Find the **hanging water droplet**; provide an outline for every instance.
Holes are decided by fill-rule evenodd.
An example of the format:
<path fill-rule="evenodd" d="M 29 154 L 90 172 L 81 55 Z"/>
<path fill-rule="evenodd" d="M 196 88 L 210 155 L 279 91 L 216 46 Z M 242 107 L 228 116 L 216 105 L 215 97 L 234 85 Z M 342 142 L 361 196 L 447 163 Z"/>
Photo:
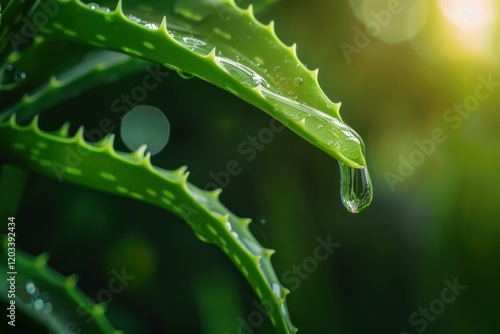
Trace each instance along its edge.
<path fill-rule="evenodd" d="M 293 79 L 293 83 L 296 87 L 300 87 L 303 83 L 303 78 L 301 77 L 297 77 Z"/>
<path fill-rule="evenodd" d="M 164 114 L 157 108 L 146 105 L 139 105 L 126 114 L 121 123 L 121 137 L 126 146 L 131 150 L 135 151 L 145 144 L 147 145 L 147 151 L 153 155 L 158 153 L 164 148 L 168 141 L 170 134 L 170 123 Z"/>
<path fill-rule="evenodd" d="M 194 77 L 194 75 L 190 73 L 184 72 L 180 70 L 177 71 L 177 72 L 180 77 L 184 79 L 190 79 Z"/>
<path fill-rule="evenodd" d="M 360 169 L 354 168 L 339 162 L 341 179 L 341 185 L 340 190 L 343 203 L 347 210 L 353 213 L 357 213 L 367 207 L 371 202 L 373 194 L 372 185 L 368 171 L 366 167 Z"/>
<path fill-rule="evenodd" d="M 104 6 L 100 8 L 100 11 L 107 13 L 110 13 L 111 12 L 110 8 Z"/>

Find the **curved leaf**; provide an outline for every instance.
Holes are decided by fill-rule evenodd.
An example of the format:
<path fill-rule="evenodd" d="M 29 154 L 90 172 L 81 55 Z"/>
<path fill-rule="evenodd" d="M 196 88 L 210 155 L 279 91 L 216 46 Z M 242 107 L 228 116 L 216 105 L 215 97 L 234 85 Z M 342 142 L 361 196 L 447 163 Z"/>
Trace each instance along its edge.
<path fill-rule="evenodd" d="M 274 306 L 267 310 L 272 323 L 278 333 L 292 333 L 296 331 L 291 322 L 286 305 L 285 298 L 289 291 L 280 284 L 272 267 L 270 258 L 274 251 L 262 247 L 248 229 L 249 219 L 242 219 L 233 214 L 218 201 L 220 190 L 211 192 L 203 190 L 187 182 L 188 173 L 184 167 L 172 172 L 151 165 L 149 153 L 145 154 L 145 146 L 133 153 L 116 152 L 113 148 L 114 135 L 107 136 L 100 142 L 93 144 L 85 142 L 82 128 L 72 137 L 67 136 L 67 124 L 54 134 L 45 133 L 39 129 L 36 118 L 27 126 L 18 126 L 13 115 L 8 121 L 0 122 L 0 151 L 6 162 L 28 168 L 41 174 L 83 186 L 149 203 L 163 208 L 185 219 L 200 239 L 206 242 L 215 244 L 231 259 L 251 285 L 260 300 Z"/>
<path fill-rule="evenodd" d="M 339 161 L 353 168 L 361 168 L 366 166 L 360 137 L 341 120 L 339 113 L 339 104 L 332 103 L 320 88 L 317 79 L 318 71 L 309 71 L 297 58 L 295 45 L 287 47 L 276 36 L 272 21 L 267 27 L 256 20 L 250 5 L 247 10 L 240 9 L 233 1 L 176 1 L 173 11 L 152 9 L 123 12 L 121 0 L 113 12 L 94 5 L 86 5 L 76 0 L 52 0 L 57 7 L 49 25 L 40 28 L 43 33 L 54 36 L 117 51 L 165 65 L 181 72 L 190 73 L 233 93 L 279 120 L 293 131 Z M 215 3 L 219 9 L 219 14 L 214 8 Z"/>
<path fill-rule="evenodd" d="M 17 248 L 15 267 L 16 271 L 15 280 L 16 291 L 15 304 L 16 309 L 21 311 L 29 317 L 42 324 L 47 328 L 56 333 L 67 333 L 69 327 L 74 332 L 81 331 L 85 333 L 106 334 L 119 334 L 123 332 L 115 330 L 105 316 L 105 306 L 93 303 L 76 285 L 78 278 L 74 275 L 64 277 L 47 266 L 48 254 L 42 254 L 36 257 L 30 256 Z M 7 275 L 10 271 L 7 267 L 7 238 L 3 238 L 0 252 L 0 297 L 9 303 L 8 299 L 9 283 Z"/>

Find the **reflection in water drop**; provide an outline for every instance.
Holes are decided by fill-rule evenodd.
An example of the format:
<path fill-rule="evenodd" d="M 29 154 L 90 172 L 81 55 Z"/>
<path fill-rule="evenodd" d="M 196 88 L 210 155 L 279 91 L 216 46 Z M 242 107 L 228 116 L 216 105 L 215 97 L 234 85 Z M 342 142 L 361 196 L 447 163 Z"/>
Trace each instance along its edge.
<path fill-rule="evenodd" d="M 164 114 L 157 108 L 146 105 L 139 105 L 126 114 L 121 123 L 121 137 L 126 146 L 131 150 L 134 151 L 138 149 L 145 144 L 147 145 L 147 151 L 153 155 L 158 153 L 164 148 L 168 141 L 170 133 L 170 123 Z"/>
<path fill-rule="evenodd" d="M 369 205 L 372 199 L 373 193 L 371 181 L 367 168 L 356 169 L 339 162 L 341 178 L 341 193 L 342 201 L 347 210 L 353 213 L 358 213 Z"/>

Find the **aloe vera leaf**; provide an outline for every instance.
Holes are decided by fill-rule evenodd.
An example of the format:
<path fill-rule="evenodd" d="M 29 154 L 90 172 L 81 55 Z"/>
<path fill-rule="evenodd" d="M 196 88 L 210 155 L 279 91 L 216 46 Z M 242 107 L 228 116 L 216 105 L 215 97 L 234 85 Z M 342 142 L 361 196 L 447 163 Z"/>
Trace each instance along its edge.
<path fill-rule="evenodd" d="M 339 161 L 351 167 L 361 168 L 366 165 L 359 136 L 341 120 L 339 113 L 340 104 L 332 103 L 319 87 L 317 79 L 318 71 L 309 71 L 297 58 L 295 45 L 287 48 L 274 33 L 273 22 L 266 26 L 256 20 L 251 5 L 245 10 L 238 7 L 234 1 L 216 1 L 224 10 L 225 19 L 221 20 L 215 11 L 209 12 L 206 6 L 213 6 L 203 1 L 195 3 L 191 9 L 183 6 L 182 10 L 161 12 L 145 13 L 139 10 L 125 14 L 120 0 L 114 11 L 110 12 L 86 5 L 76 0 L 52 0 L 58 7 L 50 23 L 39 30 L 45 34 L 117 51 L 165 65 L 173 69 L 195 75 L 230 92 L 252 104 L 283 123 L 293 131 Z M 136 15 L 147 15 L 147 20 Z"/>
<path fill-rule="evenodd" d="M 273 307 L 268 307 L 269 317 L 277 333 L 282 334 L 294 333 L 297 329 L 292 325 L 284 297 L 290 292 L 280 284 L 272 267 L 270 258 L 274 251 L 261 246 L 248 229 L 249 219 L 242 219 L 233 214 L 220 203 L 219 198 L 220 190 L 209 192 L 201 189 L 187 182 L 188 172 L 183 168 L 173 171 L 168 171 L 151 165 L 149 153 L 145 154 L 145 146 L 132 153 L 116 152 L 113 147 L 113 135 L 109 135 L 93 145 L 83 139 L 83 127 L 72 137 L 68 137 L 68 124 L 53 134 L 46 133 L 38 128 L 38 116 L 27 126 L 18 126 L 13 115 L 9 120 L 0 121 L 0 148 L 1 156 L 6 162 L 24 167 L 42 174 L 79 185 L 149 203 L 163 208 L 185 219 L 199 238 L 205 242 L 215 244 L 230 258 L 250 284 L 261 301 Z M 75 153 L 80 158 L 78 162 L 72 161 Z M 68 152 L 72 152 L 73 158 L 68 158 Z"/>
<path fill-rule="evenodd" d="M 70 328 L 76 333 L 78 329 L 85 333 L 108 334 L 118 334 L 123 333 L 114 328 L 105 316 L 105 306 L 93 303 L 76 285 L 78 276 L 72 275 L 67 277 L 63 276 L 47 266 L 48 255 L 44 253 L 36 257 L 29 255 L 17 248 L 15 259 L 15 285 L 16 289 L 15 298 L 15 305 L 17 310 L 22 312 L 35 321 L 41 324 L 54 333 L 67 333 Z M 10 304 L 9 292 L 10 286 L 7 278 L 11 277 L 7 256 L 9 247 L 8 238 L 3 238 L 0 253 L 0 297 Z M 87 322 L 88 318 L 92 320 Z"/>
<path fill-rule="evenodd" d="M 74 58 L 75 53 L 83 52 L 78 57 L 79 61 L 75 62 L 76 65 L 66 66 L 57 65 L 49 66 L 49 70 L 41 71 L 40 75 L 44 74 L 45 81 L 37 81 L 38 87 L 29 92 L 25 90 L 21 99 L 0 112 L 0 119 L 4 119 L 15 113 L 18 120 L 25 121 L 30 120 L 33 116 L 66 100 L 81 94 L 88 89 L 101 85 L 106 85 L 117 80 L 123 76 L 137 71 L 146 67 L 147 62 L 118 53 L 104 50 L 91 50 L 76 47 L 70 54 L 67 49 L 72 45 L 65 45 L 59 50 L 66 51 L 67 58 Z M 21 57 L 22 61 L 12 63 L 16 65 L 21 65 L 37 55 L 43 55 L 46 49 L 41 47 L 36 47 L 37 41 L 30 47 L 35 49 L 25 57 Z M 37 53 L 42 48 L 42 53 Z"/>

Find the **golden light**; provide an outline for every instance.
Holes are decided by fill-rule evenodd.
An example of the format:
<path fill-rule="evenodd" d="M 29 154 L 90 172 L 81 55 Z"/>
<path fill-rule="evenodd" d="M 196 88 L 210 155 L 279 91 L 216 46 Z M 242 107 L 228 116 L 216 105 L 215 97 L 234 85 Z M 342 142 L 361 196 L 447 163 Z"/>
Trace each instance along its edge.
<path fill-rule="evenodd" d="M 476 31 L 477 32 L 487 29 L 496 21 L 497 13 L 497 3 L 493 0 L 440 0 L 440 5 L 443 12 L 447 18 L 454 26 L 463 31 L 468 32 Z"/>
<path fill-rule="evenodd" d="M 480 54 L 485 53 L 489 50 L 493 40 L 498 13 L 498 6 L 496 0 L 440 0 L 439 3 L 443 14 L 455 29 L 454 35 L 463 47 L 474 53 Z"/>

